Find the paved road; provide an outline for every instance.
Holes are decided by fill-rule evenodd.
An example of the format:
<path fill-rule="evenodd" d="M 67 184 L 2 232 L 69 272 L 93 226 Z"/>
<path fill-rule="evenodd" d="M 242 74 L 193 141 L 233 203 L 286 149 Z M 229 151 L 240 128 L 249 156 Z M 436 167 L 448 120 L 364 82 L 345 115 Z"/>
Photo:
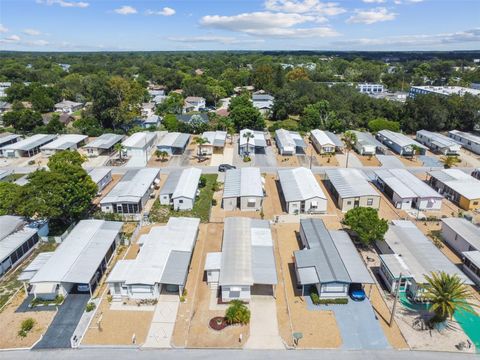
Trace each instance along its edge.
<path fill-rule="evenodd" d="M 195 350 L 140 350 L 128 348 L 90 348 L 92 349 L 29 351 L 18 351 L 0 352 L 0 359 L 5 360 L 41 360 L 45 359 L 54 360 L 75 360 L 79 359 L 98 360 L 112 359 L 119 360 L 141 360 L 160 359 L 164 360 L 177 359 L 209 360 L 213 358 L 235 360 L 249 360 L 253 359 L 272 360 L 300 360 L 321 359 L 328 360 L 332 359 L 339 360 L 431 360 L 469 360 L 478 359 L 478 355 L 458 353 L 438 352 L 397 351 L 391 350 L 367 351 L 329 350 L 280 351 L 270 350 Z"/>
<path fill-rule="evenodd" d="M 85 294 L 71 294 L 66 297 L 64 302 L 60 307 L 47 331 L 40 342 L 35 347 L 35 349 L 69 348 L 71 347 L 70 340 L 81 317 L 90 296 Z"/>

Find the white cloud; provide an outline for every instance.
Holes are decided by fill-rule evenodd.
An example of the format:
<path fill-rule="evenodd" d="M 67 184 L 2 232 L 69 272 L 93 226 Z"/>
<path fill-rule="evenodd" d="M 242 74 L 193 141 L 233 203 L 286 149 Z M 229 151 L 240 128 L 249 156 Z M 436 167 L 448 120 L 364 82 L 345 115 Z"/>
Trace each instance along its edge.
<path fill-rule="evenodd" d="M 383 7 L 379 7 L 377 8 L 369 9 L 365 10 L 361 10 L 357 9 L 351 17 L 347 19 L 346 23 L 360 23 L 369 25 L 374 23 L 387 21 L 394 20 L 397 14 L 392 12 L 387 9 Z"/>
<path fill-rule="evenodd" d="M 175 14 L 177 12 L 172 8 L 168 7 L 164 7 L 163 9 L 158 11 L 152 10 L 146 10 L 145 14 L 148 15 L 156 15 L 167 16 L 171 16 Z"/>
<path fill-rule="evenodd" d="M 240 39 L 233 37 L 224 36 L 208 35 L 204 35 L 202 36 L 190 36 L 168 37 L 167 40 L 175 42 L 188 43 L 210 43 L 233 44 L 239 44 L 258 43 L 262 43 L 265 41 L 262 39 Z"/>
<path fill-rule="evenodd" d="M 7 37 L 0 39 L 0 43 L 16 43 L 20 41 L 21 40 L 20 36 L 14 34 Z"/>
<path fill-rule="evenodd" d="M 58 5 L 62 7 L 70 7 L 85 8 L 89 6 L 89 3 L 81 1 L 77 1 L 57 0 L 36 0 L 36 3 L 41 4 L 50 5 L 48 6 L 54 5 Z"/>
<path fill-rule="evenodd" d="M 23 32 L 24 34 L 32 36 L 37 36 L 41 34 L 41 32 L 35 29 L 24 29 Z"/>
<path fill-rule="evenodd" d="M 127 15 L 136 14 L 137 12 L 137 11 L 134 7 L 125 5 L 119 8 L 115 9 L 114 12 L 121 15 Z"/>
<path fill-rule="evenodd" d="M 385 0 L 361 0 L 365 3 L 384 3 L 387 1 Z"/>
<path fill-rule="evenodd" d="M 401 47 L 420 48 L 426 46 L 435 46 L 451 44 L 468 43 L 476 42 L 480 45 L 480 28 L 477 28 L 468 30 L 450 33 L 405 35 L 380 38 L 365 38 L 346 40 L 341 40 L 334 43 L 335 45 L 349 46 L 353 47 L 358 46 L 363 47 L 368 46 L 393 47 Z"/>
<path fill-rule="evenodd" d="M 394 0 L 394 2 L 396 5 L 407 4 L 411 4 L 420 3 L 424 1 L 425 0 Z"/>
<path fill-rule="evenodd" d="M 5 25 L 4 27 L 3 24 L 0 24 L 0 33 L 5 33 L 9 31 L 7 27 L 6 29 Z"/>
<path fill-rule="evenodd" d="M 272 11 L 277 11 L 289 13 L 295 13 L 302 14 L 307 13 L 320 15 L 325 16 L 332 16 L 344 13 L 347 11 L 337 3 L 333 2 L 328 2 L 324 3 L 317 0 L 266 0 L 264 4 L 266 9 Z"/>
<path fill-rule="evenodd" d="M 40 47 L 46 46 L 51 44 L 48 41 L 39 39 L 39 40 L 28 41 L 22 42 L 22 45 L 33 46 L 42 46 Z"/>

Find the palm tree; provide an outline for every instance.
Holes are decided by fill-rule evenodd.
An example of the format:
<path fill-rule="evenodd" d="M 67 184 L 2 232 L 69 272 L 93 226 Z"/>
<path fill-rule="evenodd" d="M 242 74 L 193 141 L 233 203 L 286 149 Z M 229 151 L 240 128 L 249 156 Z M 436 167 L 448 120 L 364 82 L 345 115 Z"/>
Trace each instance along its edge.
<path fill-rule="evenodd" d="M 472 306 L 477 306 L 467 301 L 473 298 L 473 297 L 468 288 L 456 273 L 454 276 L 442 271 L 438 273 L 434 272 L 430 275 L 424 275 L 427 282 L 423 287 L 426 291 L 425 296 L 431 305 L 430 309 L 434 314 L 433 323 L 443 322 L 450 318 L 452 318 L 456 311 L 460 310 L 462 311 L 473 312 Z"/>
<path fill-rule="evenodd" d="M 165 160 L 168 156 L 169 155 L 167 151 L 163 150 L 161 151 L 160 152 L 160 156 L 162 161 L 166 161 Z"/>
<path fill-rule="evenodd" d="M 157 159 L 157 161 L 159 161 L 162 155 L 162 153 L 161 155 L 162 151 L 158 149 L 156 149 L 154 153 L 154 154 Z"/>
<path fill-rule="evenodd" d="M 455 156 L 448 155 L 446 156 L 441 157 L 441 161 L 443 164 L 445 169 L 448 169 L 454 166 L 461 161 Z"/>
<path fill-rule="evenodd" d="M 227 129 L 228 134 L 230 137 L 231 144 L 233 144 L 233 138 L 235 134 L 235 128 L 231 126 Z"/>
<path fill-rule="evenodd" d="M 225 314 L 225 318 L 228 324 L 248 324 L 250 321 L 250 315 L 251 315 L 250 311 L 241 301 L 237 300 L 233 300 L 230 305 L 227 309 Z"/>
<path fill-rule="evenodd" d="M 200 136 L 195 139 L 195 143 L 199 146 L 198 147 L 199 158 L 203 158 L 202 147 L 204 144 L 210 143 L 209 140 L 201 136 Z"/>
<path fill-rule="evenodd" d="M 347 153 L 346 168 L 348 168 L 349 158 L 350 151 L 351 151 L 356 144 L 358 139 L 355 133 L 351 131 L 346 131 L 343 136 L 342 139 L 345 144 L 345 149 L 346 147 Z"/>
<path fill-rule="evenodd" d="M 118 152 L 119 160 L 122 160 L 122 155 L 124 148 L 123 144 L 122 143 L 118 143 L 114 145 L 114 150 Z"/>
<path fill-rule="evenodd" d="M 253 139 L 254 138 L 254 134 L 250 131 L 248 131 L 243 134 L 244 139 L 245 138 L 246 138 L 247 144 L 247 155 L 249 155 L 249 147 L 250 139 Z"/>
<path fill-rule="evenodd" d="M 417 154 L 419 153 L 421 148 L 417 145 L 416 144 L 412 144 L 411 146 L 412 150 L 412 160 L 414 160 L 416 155 Z"/>

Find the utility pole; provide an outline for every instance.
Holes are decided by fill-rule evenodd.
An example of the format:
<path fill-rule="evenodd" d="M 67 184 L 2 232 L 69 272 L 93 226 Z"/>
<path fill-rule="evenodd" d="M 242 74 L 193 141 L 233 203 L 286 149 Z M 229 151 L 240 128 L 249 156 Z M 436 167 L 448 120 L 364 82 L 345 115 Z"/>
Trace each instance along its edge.
<path fill-rule="evenodd" d="M 392 326 L 396 309 L 396 306 L 398 301 L 400 286 L 402 278 L 402 273 L 400 273 L 396 288 L 395 295 L 395 297 L 392 310 L 390 319 L 389 324 L 390 328 Z"/>

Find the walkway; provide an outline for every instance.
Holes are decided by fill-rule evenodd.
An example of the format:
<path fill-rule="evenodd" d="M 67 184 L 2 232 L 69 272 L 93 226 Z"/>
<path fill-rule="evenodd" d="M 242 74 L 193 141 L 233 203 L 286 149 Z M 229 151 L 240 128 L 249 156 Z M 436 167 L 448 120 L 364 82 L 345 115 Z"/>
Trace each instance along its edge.
<path fill-rule="evenodd" d="M 161 294 L 155 309 L 150 329 L 148 333 L 147 338 L 143 346 L 145 348 L 170 348 L 172 344 L 170 344 L 179 305 L 179 298 L 178 294 Z"/>
<path fill-rule="evenodd" d="M 274 297 L 270 295 L 252 295 L 249 306 L 251 311 L 250 330 L 250 334 L 249 338 L 243 348 L 250 349 L 284 349 L 284 346 L 278 330 L 276 302 Z"/>

